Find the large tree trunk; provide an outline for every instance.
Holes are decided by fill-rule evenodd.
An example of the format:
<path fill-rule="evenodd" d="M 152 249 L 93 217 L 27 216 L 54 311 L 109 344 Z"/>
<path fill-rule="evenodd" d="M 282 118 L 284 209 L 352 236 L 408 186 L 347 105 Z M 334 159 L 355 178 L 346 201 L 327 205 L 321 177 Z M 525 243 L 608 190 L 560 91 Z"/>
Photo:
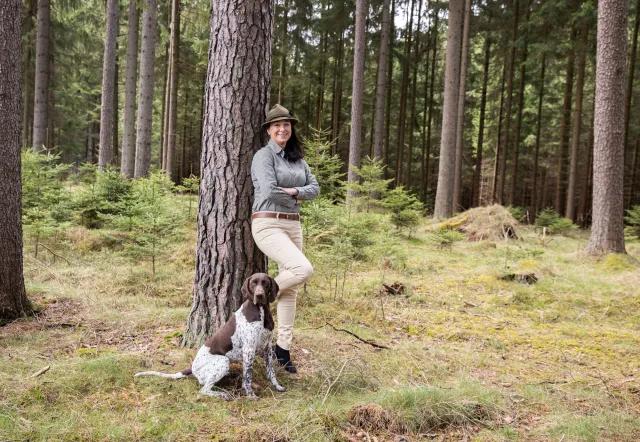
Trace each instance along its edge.
<path fill-rule="evenodd" d="M 620 97 L 624 97 L 625 87 L 626 31 L 628 0 L 600 0 L 598 4 L 595 113 L 594 131 L 593 220 L 590 238 L 587 247 L 588 254 L 601 254 L 609 252 L 625 253 L 623 217 L 623 173 L 619 170 L 624 161 L 624 107 L 620 106 Z"/>
<path fill-rule="evenodd" d="M 463 149 L 464 141 L 464 119 L 466 75 L 468 54 L 469 34 L 469 29 L 471 14 L 471 0 L 465 0 L 465 9 L 463 30 L 459 87 L 458 102 L 458 112 L 456 124 L 456 138 L 455 161 L 454 177 L 453 200 L 453 208 L 454 212 L 461 209 L 462 166 Z"/>
<path fill-rule="evenodd" d="M 384 143 L 385 117 L 387 90 L 390 86 L 387 82 L 387 78 L 389 67 L 389 44 L 391 23 L 390 10 L 390 0 L 384 0 L 382 11 L 382 23 L 378 63 L 377 82 L 375 104 L 373 146 L 373 157 L 378 160 L 382 159 Z"/>
<path fill-rule="evenodd" d="M 214 0 L 212 5 L 210 42 L 206 94 L 205 126 L 203 132 L 203 150 L 201 158 L 202 177 L 198 215 L 198 233 L 193 303 L 183 341 L 184 345 L 198 345 L 208 335 L 223 324 L 241 304 L 241 287 L 245 279 L 256 271 L 265 271 L 264 260 L 251 236 L 250 219 L 253 193 L 250 169 L 253 154 L 261 145 L 261 127 L 267 107 L 271 74 L 271 34 L 273 14 L 271 3 L 258 0 Z"/>
<path fill-rule="evenodd" d="M 563 104 L 560 126 L 560 134 L 559 147 L 557 157 L 556 176 L 554 200 L 554 207 L 557 213 L 563 213 L 563 205 L 564 201 L 563 196 L 564 184 L 566 172 L 565 167 L 565 161 L 567 154 L 569 139 L 569 128 L 572 104 L 572 93 L 574 77 L 576 32 L 576 27 L 572 25 L 571 34 L 571 40 L 572 46 L 569 51 L 567 60 L 566 75 Z"/>
<path fill-rule="evenodd" d="M 15 319 L 32 313 L 32 308 L 26 296 L 23 274 L 23 247 L 21 223 L 21 167 L 20 154 L 21 132 L 21 45 L 20 20 L 21 4 L 20 0 L 4 0 L 0 5 L 0 79 L 0 159 L 0 233 L 0 242 L 2 249 L 0 256 L 0 325 Z"/>
<path fill-rule="evenodd" d="M 366 0 L 356 0 L 355 38 L 354 47 L 354 57 L 352 91 L 351 124 L 349 152 L 348 182 L 353 184 L 359 179 L 353 167 L 360 167 L 362 133 L 363 109 L 364 67 L 365 61 L 365 24 L 367 12 L 367 7 Z M 356 195 L 353 191 L 349 190 L 347 194 L 347 203 Z"/>
<path fill-rule="evenodd" d="M 576 52 L 576 69 L 577 73 L 576 78 L 575 103 L 575 107 L 572 118 L 572 128 L 570 148 L 570 157 L 568 183 L 565 208 L 565 217 L 575 221 L 576 219 L 576 195 L 579 147 L 580 143 L 583 93 L 585 72 L 586 46 L 585 41 L 588 37 L 588 33 L 586 25 L 582 25 L 578 34 Z"/>
<path fill-rule="evenodd" d="M 49 0 L 38 0 L 37 25 L 36 52 L 35 79 L 34 107 L 33 130 L 33 147 L 37 150 L 41 150 L 48 144 L 47 133 L 49 125 L 48 116 L 49 105 L 48 101 L 49 85 L 48 87 L 50 62 L 49 57 L 51 24 L 50 15 L 50 7 Z"/>
<path fill-rule="evenodd" d="M 530 221 L 534 223 L 538 210 L 538 178 L 539 160 L 540 140 L 543 104 L 546 63 L 546 53 L 543 51 L 541 62 L 538 96 L 537 116 L 534 155 L 533 179 L 530 215 Z"/>
<path fill-rule="evenodd" d="M 135 133 L 136 91 L 138 36 L 138 12 L 136 0 L 129 0 L 128 18 L 127 51 L 127 56 L 125 78 L 125 87 L 124 128 L 121 157 L 121 171 L 122 175 L 128 178 L 133 178 L 134 174 L 135 158 Z"/>
<path fill-rule="evenodd" d="M 448 22 L 447 37 L 444 97 L 439 168 L 434 214 L 434 218 L 441 219 L 450 217 L 453 213 L 453 186 L 455 162 L 456 120 L 458 109 L 458 92 L 460 76 L 460 62 L 463 18 L 464 14 L 464 0 L 450 0 Z"/>
<path fill-rule="evenodd" d="M 396 184 L 400 184 L 402 179 L 402 167 L 404 152 L 404 147 L 406 119 L 406 108 L 409 77 L 410 58 L 412 41 L 413 16 L 414 14 L 415 0 L 411 0 L 409 21 L 405 33 L 405 38 L 404 55 L 402 63 L 402 78 L 400 88 L 400 104 L 398 116 L 397 139 L 397 147 L 395 173 Z"/>
<path fill-rule="evenodd" d="M 112 163 L 114 152 L 113 136 L 114 106 L 114 94 L 116 59 L 116 40 L 118 32 L 119 12 L 119 4 L 118 0 L 108 0 L 106 12 L 106 29 L 102 75 L 102 89 L 99 148 L 99 153 L 98 166 L 101 170 Z"/>
<path fill-rule="evenodd" d="M 157 21 L 157 7 L 156 0 L 145 0 L 143 16 L 142 41 L 140 57 L 139 88 L 139 93 L 137 119 L 136 151 L 134 177 L 138 178 L 147 176 L 150 167 L 151 153 L 152 106 L 154 87 L 154 74 L 155 48 Z"/>
<path fill-rule="evenodd" d="M 177 169 L 176 165 L 177 161 L 176 140 L 177 121 L 178 105 L 177 101 L 178 93 L 178 74 L 180 18 L 180 5 L 179 0 L 172 0 L 171 17 L 170 55 L 170 73 L 168 87 L 169 87 L 167 112 L 168 114 L 167 119 L 166 160 L 165 169 L 168 175 L 175 181 L 177 181 Z"/>
<path fill-rule="evenodd" d="M 22 127 L 22 138 L 21 147 L 33 146 L 32 141 L 31 132 L 33 128 L 33 106 L 34 102 L 33 87 L 35 82 L 34 59 L 34 55 L 35 37 L 33 31 L 36 17 L 37 17 L 37 0 L 29 0 L 26 5 L 25 15 L 23 21 L 22 32 L 25 37 L 23 41 L 24 45 L 22 70 L 23 74 L 22 85 L 23 92 Z"/>
<path fill-rule="evenodd" d="M 489 76 L 490 50 L 491 42 L 488 31 L 484 44 L 484 52 L 483 75 L 480 108 L 479 126 L 478 133 L 478 141 L 472 190 L 472 206 L 478 206 L 480 203 L 480 185 L 482 169 L 482 164 L 484 137 L 484 131 L 486 108 L 487 88 Z"/>

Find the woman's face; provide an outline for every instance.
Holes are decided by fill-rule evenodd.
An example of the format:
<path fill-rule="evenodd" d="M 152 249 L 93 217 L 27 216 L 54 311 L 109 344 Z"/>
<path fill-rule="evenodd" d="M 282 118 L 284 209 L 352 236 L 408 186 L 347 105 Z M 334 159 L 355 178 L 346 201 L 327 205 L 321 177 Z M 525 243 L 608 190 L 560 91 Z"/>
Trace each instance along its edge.
<path fill-rule="evenodd" d="M 268 127 L 267 131 L 271 139 L 275 142 L 281 147 L 284 148 L 291 135 L 292 129 L 290 120 L 282 120 L 271 123 Z"/>

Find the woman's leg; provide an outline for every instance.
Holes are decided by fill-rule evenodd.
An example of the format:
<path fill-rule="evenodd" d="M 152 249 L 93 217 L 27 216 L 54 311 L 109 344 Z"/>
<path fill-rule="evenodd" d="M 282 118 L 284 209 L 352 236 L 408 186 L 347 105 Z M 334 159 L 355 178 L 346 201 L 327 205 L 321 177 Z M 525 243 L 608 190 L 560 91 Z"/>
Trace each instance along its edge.
<path fill-rule="evenodd" d="M 280 288 L 279 292 L 277 309 L 278 327 L 277 345 L 288 351 L 292 340 L 296 306 L 297 288 L 302 284 L 307 281 L 313 272 L 313 267 L 302 252 L 302 233 L 300 223 L 295 221 L 259 218 L 252 221 L 252 232 L 255 241 L 260 250 L 277 263 L 279 268 L 279 274 L 275 279 Z"/>

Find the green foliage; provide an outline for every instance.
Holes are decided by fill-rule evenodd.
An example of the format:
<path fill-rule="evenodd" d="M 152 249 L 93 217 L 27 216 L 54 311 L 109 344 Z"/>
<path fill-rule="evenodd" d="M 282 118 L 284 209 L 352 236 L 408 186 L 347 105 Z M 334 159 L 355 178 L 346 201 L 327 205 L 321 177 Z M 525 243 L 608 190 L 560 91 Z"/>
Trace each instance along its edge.
<path fill-rule="evenodd" d="M 625 228 L 625 234 L 631 238 L 640 239 L 640 205 L 637 205 L 626 211 L 628 212 L 624 219 L 627 225 Z"/>
<path fill-rule="evenodd" d="M 539 227 L 546 227 L 549 233 L 558 234 L 563 233 L 567 233 L 573 230 L 577 229 L 577 227 L 570 219 L 562 217 L 551 208 L 544 209 L 537 215 L 535 224 Z"/>
<path fill-rule="evenodd" d="M 357 209 L 368 211 L 374 208 L 382 207 L 382 200 L 388 192 L 388 186 L 392 179 L 384 179 L 384 166 L 381 160 L 373 159 L 367 156 L 362 162 L 361 167 L 351 166 L 360 179 L 355 182 L 347 184 L 347 189 L 355 192 L 354 204 Z"/>
<path fill-rule="evenodd" d="M 118 172 L 112 169 L 107 169 L 106 171 L 95 171 L 95 180 L 91 183 L 91 177 L 88 173 L 85 179 L 90 183 L 83 187 L 74 196 L 73 206 L 77 222 L 82 225 L 88 228 L 99 228 L 103 226 L 105 216 L 116 215 L 125 212 L 130 204 L 132 183 Z"/>
<path fill-rule="evenodd" d="M 182 179 L 182 184 L 177 186 L 176 185 L 176 190 L 181 193 L 189 194 L 189 205 L 188 214 L 190 218 L 192 212 L 193 200 L 192 195 L 198 195 L 199 191 L 200 183 L 200 178 L 194 175 L 190 175 L 190 176 Z"/>
<path fill-rule="evenodd" d="M 38 153 L 31 150 L 24 150 L 22 154 L 22 221 L 26 232 L 34 237 L 35 243 L 35 255 L 38 255 L 38 244 L 41 239 L 47 238 L 57 233 L 65 227 L 70 215 L 68 203 L 69 199 L 69 193 L 63 185 L 63 179 L 70 166 L 59 162 L 59 156 L 49 153 Z"/>
<path fill-rule="evenodd" d="M 316 177 L 321 186 L 322 196 L 333 202 L 343 201 L 345 196 L 343 179 L 345 174 L 341 172 L 342 162 L 337 154 L 331 154 L 331 143 L 328 139 L 328 135 L 327 131 L 312 130 L 310 137 L 304 139 L 305 160 Z"/>
<path fill-rule="evenodd" d="M 461 241 L 465 239 L 465 235 L 457 230 L 445 228 L 441 228 L 429 234 L 429 240 L 440 249 L 445 249 L 450 251 L 452 248 L 454 243 Z"/>
<path fill-rule="evenodd" d="M 525 222 L 527 219 L 527 212 L 525 208 L 516 206 L 508 206 L 507 208 L 513 217 L 515 219 L 519 222 Z"/>
<path fill-rule="evenodd" d="M 419 201 L 415 195 L 400 186 L 392 190 L 387 192 L 382 201 L 382 206 L 391 211 L 391 223 L 398 229 L 408 229 L 410 233 L 419 223 L 423 209 L 423 204 Z"/>

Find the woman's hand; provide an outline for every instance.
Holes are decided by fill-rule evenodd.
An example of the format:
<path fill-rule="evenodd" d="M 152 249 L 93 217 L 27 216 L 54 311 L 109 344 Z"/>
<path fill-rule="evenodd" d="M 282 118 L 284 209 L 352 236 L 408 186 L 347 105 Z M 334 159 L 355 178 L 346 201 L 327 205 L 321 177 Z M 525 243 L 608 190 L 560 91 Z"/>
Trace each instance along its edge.
<path fill-rule="evenodd" d="M 295 198 L 298 194 L 298 190 L 295 188 L 281 188 L 284 192 L 291 196 Z"/>

